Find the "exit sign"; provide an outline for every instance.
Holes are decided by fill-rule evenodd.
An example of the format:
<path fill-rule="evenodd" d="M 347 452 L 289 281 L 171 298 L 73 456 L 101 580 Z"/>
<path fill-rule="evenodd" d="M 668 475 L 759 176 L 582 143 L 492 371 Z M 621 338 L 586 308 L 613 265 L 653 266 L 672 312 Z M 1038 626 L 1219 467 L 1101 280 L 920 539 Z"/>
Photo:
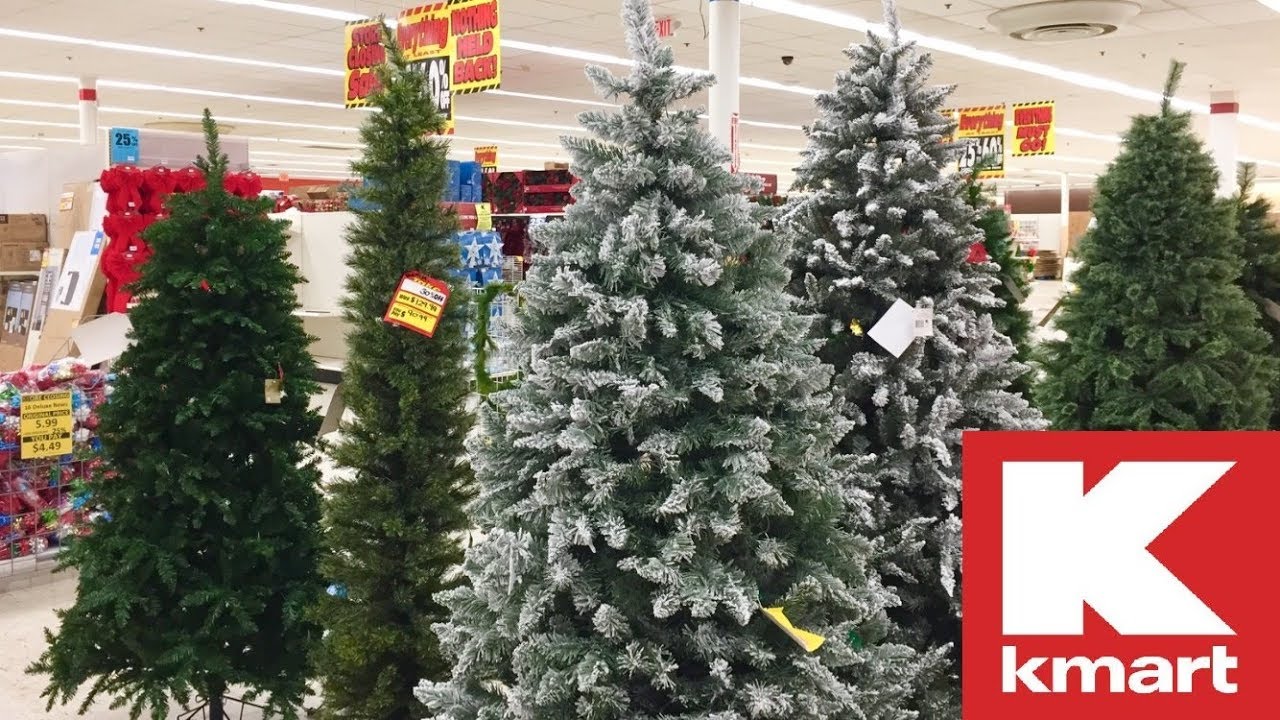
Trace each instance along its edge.
<path fill-rule="evenodd" d="M 673 18 L 669 17 L 656 19 L 657 31 L 659 38 L 668 38 L 673 36 L 676 26 Z"/>

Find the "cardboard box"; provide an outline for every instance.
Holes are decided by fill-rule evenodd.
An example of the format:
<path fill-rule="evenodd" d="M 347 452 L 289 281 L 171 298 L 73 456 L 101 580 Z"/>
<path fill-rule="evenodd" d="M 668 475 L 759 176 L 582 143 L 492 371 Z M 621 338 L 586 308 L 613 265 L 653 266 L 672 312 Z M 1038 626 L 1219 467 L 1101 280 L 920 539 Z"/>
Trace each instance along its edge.
<path fill-rule="evenodd" d="M 31 318 L 36 292 L 36 283 L 32 281 L 10 283 L 7 289 L 3 321 L 3 325 L 0 329 L 0 370 L 13 371 L 22 369 L 28 337 L 31 327 Z"/>
<path fill-rule="evenodd" d="M 45 252 L 36 288 L 35 302 L 32 313 L 32 325 L 27 344 L 23 367 L 29 366 L 33 363 L 45 322 L 53 300 L 53 295 L 59 282 L 63 263 L 67 250 L 60 248 L 49 248 Z"/>
<path fill-rule="evenodd" d="M 44 251 L 48 246 L 47 218 L 41 214 L 0 214 L 0 272 L 38 272 Z"/>
<path fill-rule="evenodd" d="M 570 164 L 562 162 L 544 162 L 544 171 L 565 170 L 570 170 Z"/>
<path fill-rule="evenodd" d="M 97 187 L 97 182 L 64 184 L 59 198 L 58 213 L 53 221 L 50 232 L 50 245 L 56 248 L 69 249 L 75 232 L 94 229 L 91 216 L 94 192 Z M 98 218 L 99 224 L 103 218 Z"/>
<path fill-rule="evenodd" d="M 63 265 L 59 281 L 54 292 L 33 362 L 44 365 L 54 359 L 72 354 L 75 350 L 71 338 L 73 330 L 86 320 L 97 314 L 102 302 L 106 280 L 100 269 L 100 260 L 108 239 L 103 233 L 95 231 L 82 231 L 76 233 Z"/>

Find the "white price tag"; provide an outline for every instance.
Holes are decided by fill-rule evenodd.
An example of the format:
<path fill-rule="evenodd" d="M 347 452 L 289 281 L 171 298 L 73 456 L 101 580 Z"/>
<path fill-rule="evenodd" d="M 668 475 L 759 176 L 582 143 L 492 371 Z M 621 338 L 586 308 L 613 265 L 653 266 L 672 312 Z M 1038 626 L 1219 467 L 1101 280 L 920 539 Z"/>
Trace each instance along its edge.
<path fill-rule="evenodd" d="M 914 333 L 916 338 L 931 337 L 934 335 L 934 310 L 931 308 L 920 308 L 915 308 L 914 325 Z"/>

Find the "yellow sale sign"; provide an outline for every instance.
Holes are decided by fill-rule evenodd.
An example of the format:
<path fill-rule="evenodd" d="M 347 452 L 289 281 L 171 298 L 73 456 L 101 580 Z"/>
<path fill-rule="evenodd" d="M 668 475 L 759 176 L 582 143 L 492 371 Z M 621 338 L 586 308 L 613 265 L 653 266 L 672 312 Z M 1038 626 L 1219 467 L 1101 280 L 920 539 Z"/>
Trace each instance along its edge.
<path fill-rule="evenodd" d="M 450 0 L 407 9 L 399 15 L 398 38 L 407 58 L 413 62 L 436 58 L 447 58 L 450 80 L 448 89 L 454 94 L 465 94 L 500 88 L 501 82 L 501 44 L 499 0 Z"/>

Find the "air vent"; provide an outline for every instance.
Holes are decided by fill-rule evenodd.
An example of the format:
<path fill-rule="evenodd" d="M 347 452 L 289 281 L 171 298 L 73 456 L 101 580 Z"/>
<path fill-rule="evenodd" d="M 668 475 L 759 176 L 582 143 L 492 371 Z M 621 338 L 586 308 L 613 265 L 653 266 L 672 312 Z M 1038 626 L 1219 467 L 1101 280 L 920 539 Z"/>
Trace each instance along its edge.
<path fill-rule="evenodd" d="M 988 21 L 1003 33 L 1015 39 L 1032 42 L 1062 42 L 1088 39 L 1113 33 L 1142 11 L 1140 5 L 1126 0 L 1050 0 L 1001 10 L 989 16 Z"/>

